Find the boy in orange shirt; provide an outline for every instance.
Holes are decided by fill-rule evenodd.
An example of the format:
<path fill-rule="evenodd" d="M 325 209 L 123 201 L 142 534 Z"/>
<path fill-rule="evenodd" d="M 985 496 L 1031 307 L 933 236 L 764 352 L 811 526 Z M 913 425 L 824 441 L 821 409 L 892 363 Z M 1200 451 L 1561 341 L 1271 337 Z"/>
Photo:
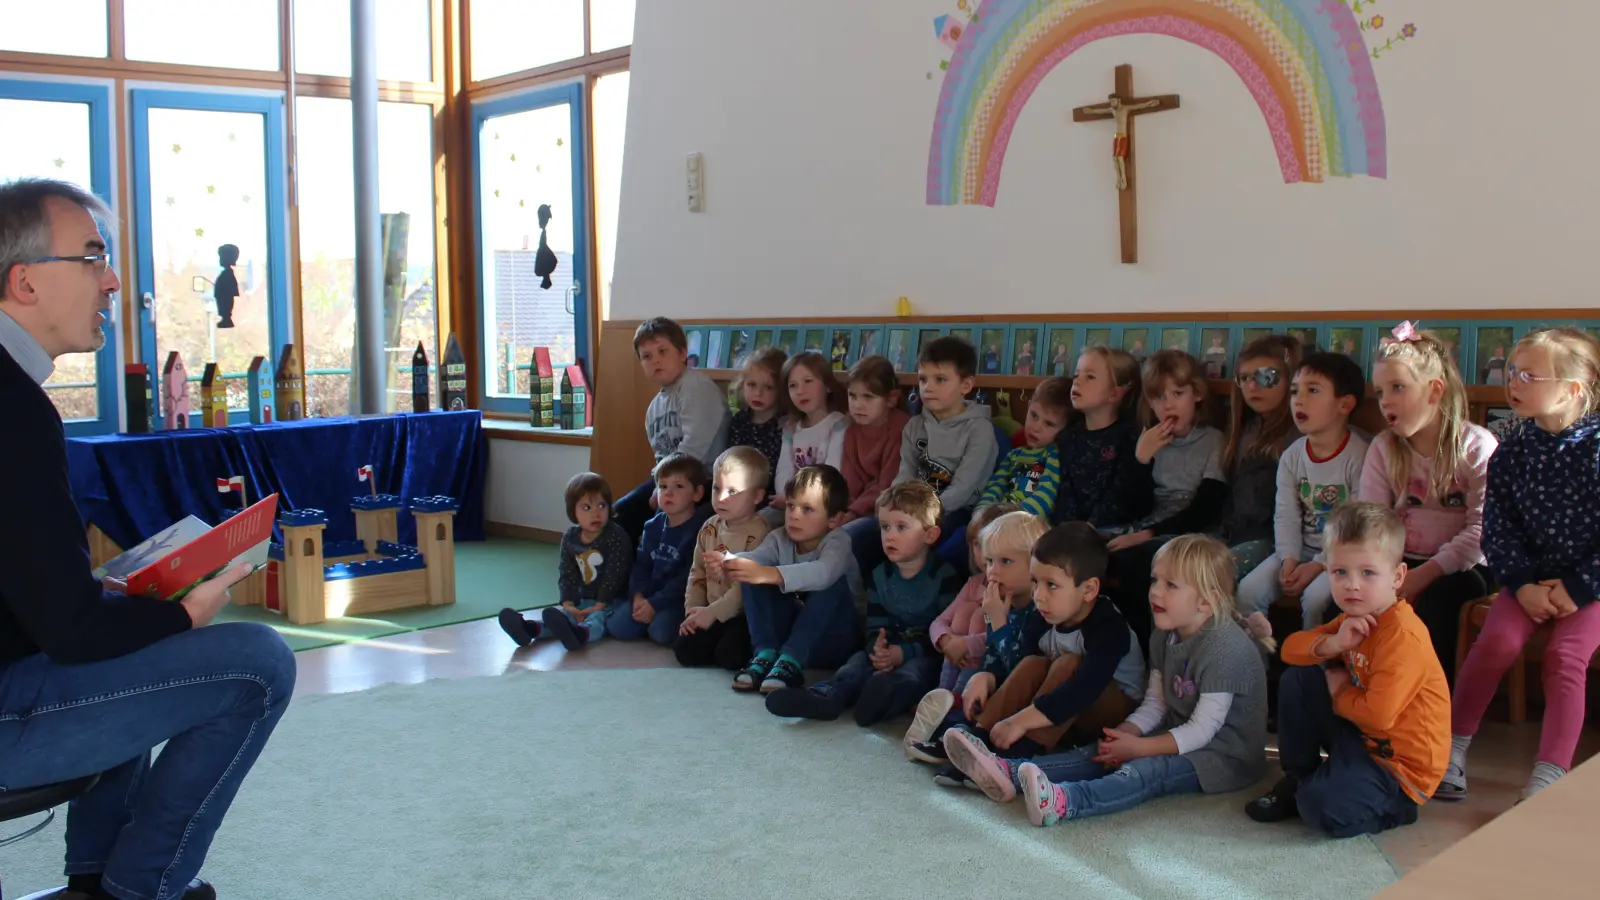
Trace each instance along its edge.
<path fill-rule="evenodd" d="M 1283 644 L 1282 659 L 1289 667 L 1280 680 L 1278 730 L 1283 778 L 1268 794 L 1248 804 L 1245 812 L 1257 822 L 1276 822 L 1296 814 L 1334 838 L 1373 834 L 1417 821 L 1419 807 L 1431 797 L 1445 772 L 1451 747 L 1449 690 L 1426 627 L 1397 591 L 1406 577 L 1404 525 L 1392 508 L 1368 501 L 1342 504 L 1325 522 L 1324 547 L 1333 599 L 1343 613 L 1331 623 L 1290 636 Z"/>

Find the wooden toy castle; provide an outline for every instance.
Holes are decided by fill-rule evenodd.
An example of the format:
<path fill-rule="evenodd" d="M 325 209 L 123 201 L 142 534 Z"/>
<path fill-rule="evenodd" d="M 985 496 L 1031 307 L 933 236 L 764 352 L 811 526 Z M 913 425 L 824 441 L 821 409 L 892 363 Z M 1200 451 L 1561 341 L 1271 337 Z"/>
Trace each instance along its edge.
<path fill-rule="evenodd" d="M 226 428 L 229 424 L 229 409 L 224 381 L 218 363 L 208 362 L 205 366 L 201 383 L 202 411 L 202 427 L 215 428 Z"/>
<path fill-rule="evenodd" d="M 275 398 L 275 381 L 272 367 L 265 357 L 257 355 L 253 358 L 247 373 L 247 384 L 249 419 L 252 424 L 267 424 L 274 421 Z"/>
<path fill-rule="evenodd" d="M 163 389 L 163 422 L 165 430 L 184 429 L 189 426 L 189 418 L 190 406 L 187 383 L 187 370 L 179 351 L 170 351 L 164 364 L 162 381 Z"/>
<path fill-rule="evenodd" d="M 554 372 L 548 347 L 534 347 L 530 369 L 530 425 L 536 428 L 548 428 L 555 427 L 557 422 Z"/>
<path fill-rule="evenodd" d="M 235 604 L 261 603 L 266 609 L 285 615 L 293 625 L 314 624 L 332 618 L 369 614 L 406 607 L 447 605 L 455 603 L 453 518 L 459 504 L 449 497 L 425 497 L 408 504 L 416 522 L 417 546 L 398 545 L 397 512 L 408 505 L 396 495 L 354 497 L 350 507 L 356 519 L 358 540 L 323 544 L 323 532 L 329 520 L 322 510 L 306 509 L 280 513 L 278 521 L 285 543 L 271 545 L 261 592 L 235 593 Z"/>
<path fill-rule="evenodd" d="M 412 377 L 413 413 L 424 413 L 430 410 L 431 391 L 429 373 L 429 363 L 423 343 L 419 341 L 413 356 L 411 373 Z"/>
<path fill-rule="evenodd" d="M 455 334 L 451 332 L 448 337 L 441 362 L 441 380 L 442 396 L 441 409 L 448 411 L 459 411 L 467 408 L 467 370 L 465 358 Z"/>
<path fill-rule="evenodd" d="M 285 344 L 278 363 L 275 381 L 275 411 L 280 421 L 292 421 L 304 418 L 304 376 L 299 354 L 293 344 Z"/>

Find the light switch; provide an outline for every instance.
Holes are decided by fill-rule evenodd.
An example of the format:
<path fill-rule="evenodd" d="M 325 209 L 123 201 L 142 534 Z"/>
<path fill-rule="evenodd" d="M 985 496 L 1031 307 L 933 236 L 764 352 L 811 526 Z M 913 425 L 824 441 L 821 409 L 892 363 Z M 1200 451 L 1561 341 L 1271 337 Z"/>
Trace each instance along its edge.
<path fill-rule="evenodd" d="M 703 208 L 703 158 L 701 153 L 696 152 L 688 155 L 686 163 L 686 190 L 688 210 L 693 213 L 701 212 Z"/>

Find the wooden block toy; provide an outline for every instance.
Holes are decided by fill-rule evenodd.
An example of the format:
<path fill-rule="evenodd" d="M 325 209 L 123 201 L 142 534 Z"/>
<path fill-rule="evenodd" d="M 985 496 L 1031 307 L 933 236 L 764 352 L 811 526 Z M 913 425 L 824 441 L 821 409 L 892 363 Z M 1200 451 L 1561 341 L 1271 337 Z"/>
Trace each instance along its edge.
<path fill-rule="evenodd" d="M 452 411 L 467 409 L 467 369 L 464 355 L 453 332 L 448 337 L 441 365 L 441 382 L 442 394 L 441 409 Z"/>
<path fill-rule="evenodd" d="M 592 412 L 586 379 L 581 359 L 566 367 L 563 373 L 561 393 L 562 397 L 562 428 L 570 430 L 592 427 Z"/>
<path fill-rule="evenodd" d="M 555 427 L 555 382 L 548 347 L 534 347 L 530 370 L 530 423 L 533 427 L 544 428 Z"/>
<path fill-rule="evenodd" d="M 125 396 L 127 419 L 126 433 L 135 434 L 150 433 L 154 431 L 155 413 L 155 396 L 147 365 L 143 363 L 132 363 L 125 366 Z"/>
<path fill-rule="evenodd" d="M 174 350 L 169 352 L 163 368 L 163 394 L 164 426 L 166 430 L 184 429 L 189 427 L 190 406 L 187 383 L 187 371 L 180 353 Z"/>
<path fill-rule="evenodd" d="M 220 368 L 216 362 L 206 363 L 202 379 L 202 427 L 223 428 L 228 426 L 228 405 L 224 380 L 222 379 Z"/>
<path fill-rule="evenodd" d="M 266 424 L 274 421 L 275 399 L 275 381 L 272 367 L 264 356 L 257 356 L 252 359 L 247 376 L 247 386 L 249 406 L 249 421 L 254 424 Z"/>
<path fill-rule="evenodd" d="M 294 344 L 285 344 L 278 363 L 275 380 L 275 390 L 276 394 L 275 411 L 280 421 L 292 421 L 304 418 L 304 375 L 300 357 Z"/>
<path fill-rule="evenodd" d="M 428 359 L 423 344 L 420 340 L 413 355 L 411 374 L 412 378 L 413 412 L 422 413 L 429 411 L 431 394 Z"/>

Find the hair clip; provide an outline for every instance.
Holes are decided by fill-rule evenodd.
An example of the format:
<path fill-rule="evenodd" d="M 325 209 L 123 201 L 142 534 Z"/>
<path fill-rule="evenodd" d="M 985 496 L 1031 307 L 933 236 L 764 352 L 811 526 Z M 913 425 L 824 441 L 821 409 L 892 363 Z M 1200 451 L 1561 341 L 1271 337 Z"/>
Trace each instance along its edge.
<path fill-rule="evenodd" d="M 1412 343 L 1420 340 L 1421 336 L 1417 329 L 1418 322 L 1409 321 L 1403 321 L 1392 330 L 1392 341 Z"/>

